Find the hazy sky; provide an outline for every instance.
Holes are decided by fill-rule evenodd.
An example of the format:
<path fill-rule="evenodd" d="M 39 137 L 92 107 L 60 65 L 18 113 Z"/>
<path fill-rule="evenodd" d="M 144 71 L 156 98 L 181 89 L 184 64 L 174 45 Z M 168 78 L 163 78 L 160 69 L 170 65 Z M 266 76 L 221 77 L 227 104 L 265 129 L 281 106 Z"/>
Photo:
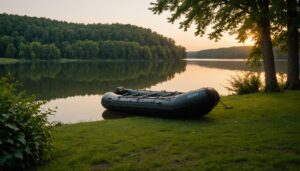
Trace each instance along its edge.
<path fill-rule="evenodd" d="M 161 15 L 155 15 L 148 9 L 150 6 L 150 2 L 155 2 L 155 0 L 0 0 L 0 13 L 16 14 L 32 16 L 43 17 L 71 22 L 84 23 L 119 23 L 136 25 L 147 28 L 174 39 L 178 45 L 184 46 L 190 51 L 213 48 L 235 46 L 242 45 L 236 41 L 234 36 L 226 36 L 218 42 L 210 40 L 206 37 L 195 37 L 193 28 L 185 33 L 183 30 L 178 29 L 178 23 L 172 24 L 167 22 L 168 13 Z M 243 45 L 247 45 L 252 44 L 249 42 Z"/>

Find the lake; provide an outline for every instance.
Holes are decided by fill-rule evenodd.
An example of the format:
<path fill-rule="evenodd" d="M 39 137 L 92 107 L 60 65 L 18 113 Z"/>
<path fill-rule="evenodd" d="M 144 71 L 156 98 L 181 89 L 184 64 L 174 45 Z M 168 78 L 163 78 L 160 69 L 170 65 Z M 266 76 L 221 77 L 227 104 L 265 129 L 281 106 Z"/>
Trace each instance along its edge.
<path fill-rule="evenodd" d="M 101 120 L 108 118 L 102 115 L 105 110 L 100 103 L 101 98 L 104 93 L 108 91 L 114 91 L 116 87 L 121 86 L 136 89 L 163 90 L 172 91 L 181 91 L 183 92 L 196 89 L 203 87 L 213 87 L 222 95 L 226 95 L 230 94 L 224 86 L 228 86 L 228 79 L 243 71 L 249 70 L 244 61 L 240 60 L 204 60 L 206 59 L 194 60 L 172 61 L 161 61 L 143 62 L 139 61 L 125 62 L 120 61 L 114 62 L 110 61 L 62 62 L 27 62 L 18 64 L 0 65 L 0 76 L 10 73 L 18 80 L 22 82 L 25 90 L 28 94 L 34 94 L 38 100 L 46 100 L 49 102 L 42 107 L 54 109 L 57 107 L 55 115 L 49 117 L 49 121 L 58 121 L 64 123 L 72 123 Z M 277 72 L 286 72 L 286 61 L 276 61 Z"/>

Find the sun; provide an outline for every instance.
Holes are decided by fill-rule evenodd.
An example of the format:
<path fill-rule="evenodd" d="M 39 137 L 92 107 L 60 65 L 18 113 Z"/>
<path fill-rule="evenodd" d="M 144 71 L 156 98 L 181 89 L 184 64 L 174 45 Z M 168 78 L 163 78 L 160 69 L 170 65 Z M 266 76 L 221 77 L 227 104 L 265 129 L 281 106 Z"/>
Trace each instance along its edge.
<path fill-rule="evenodd" d="M 253 34 L 249 34 L 247 39 L 243 42 L 243 44 L 249 46 L 253 46 L 255 44 L 254 35 Z"/>

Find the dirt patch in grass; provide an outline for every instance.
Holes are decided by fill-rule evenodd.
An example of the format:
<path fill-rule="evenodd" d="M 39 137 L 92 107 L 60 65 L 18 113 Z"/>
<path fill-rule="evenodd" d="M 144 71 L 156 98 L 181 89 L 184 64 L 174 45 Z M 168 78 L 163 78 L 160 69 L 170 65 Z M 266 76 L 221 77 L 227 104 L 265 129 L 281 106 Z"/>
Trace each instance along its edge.
<path fill-rule="evenodd" d="M 95 165 L 94 164 L 91 168 L 92 171 L 104 171 L 108 169 L 109 165 L 110 164 L 106 161 L 101 161 L 99 164 Z"/>

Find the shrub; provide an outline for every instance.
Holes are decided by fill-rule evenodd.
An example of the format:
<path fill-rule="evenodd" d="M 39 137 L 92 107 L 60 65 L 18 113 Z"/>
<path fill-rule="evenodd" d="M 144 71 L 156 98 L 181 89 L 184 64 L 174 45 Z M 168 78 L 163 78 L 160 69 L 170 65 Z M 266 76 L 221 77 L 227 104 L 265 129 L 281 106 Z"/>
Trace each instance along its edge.
<path fill-rule="evenodd" d="M 49 110 L 42 111 L 40 107 L 45 103 L 36 101 L 33 97 L 26 96 L 24 92 L 17 91 L 18 86 L 11 77 L 0 78 L 0 150 L 0 168 L 8 169 L 8 170 L 28 167 L 43 163 L 50 158 L 50 154 L 53 147 L 51 135 L 51 125 L 47 119 L 47 115 L 52 114 L 53 111 Z"/>
<path fill-rule="evenodd" d="M 287 78 L 287 74 L 281 72 L 277 74 L 278 85 L 281 90 L 283 90 L 286 86 Z"/>
<path fill-rule="evenodd" d="M 233 92 L 236 94 L 247 94 L 252 93 L 259 92 L 262 86 L 262 83 L 260 77 L 260 73 L 254 72 L 246 72 L 241 75 L 236 75 L 238 76 L 233 77 L 228 81 L 230 85 L 229 87 L 226 87 L 228 90 Z"/>

